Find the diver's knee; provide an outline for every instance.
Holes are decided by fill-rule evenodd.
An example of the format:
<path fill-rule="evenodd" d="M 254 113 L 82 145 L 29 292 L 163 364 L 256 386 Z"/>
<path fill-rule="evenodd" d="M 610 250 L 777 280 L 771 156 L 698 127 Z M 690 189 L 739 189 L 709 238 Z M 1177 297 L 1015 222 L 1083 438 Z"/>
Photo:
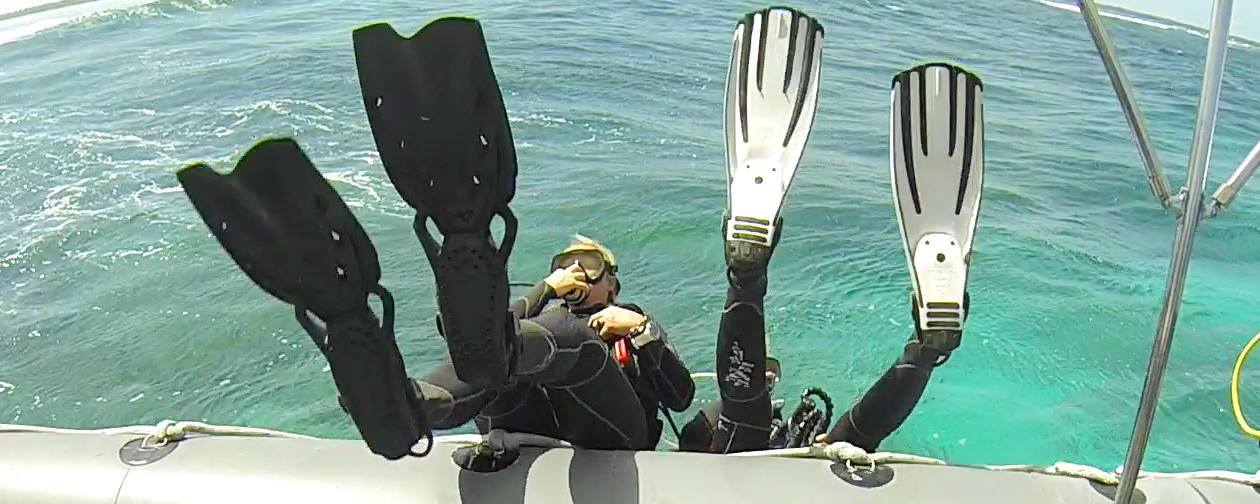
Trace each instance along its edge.
<path fill-rule="evenodd" d="M 444 388 L 422 380 L 411 379 L 411 384 L 419 402 L 421 408 L 434 427 L 440 429 L 448 429 L 458 427 L 469 419 L 451 419 L 456 402 L 451 392 Z"/>
<path fill-rule="evenodd" d="M 709 451 L 712 441 L 714 428 L 712 424 L 703 412 L 697 412 L 695 416 L 683 426 L 679 434 L 679 451 L 704 452 Z"/>

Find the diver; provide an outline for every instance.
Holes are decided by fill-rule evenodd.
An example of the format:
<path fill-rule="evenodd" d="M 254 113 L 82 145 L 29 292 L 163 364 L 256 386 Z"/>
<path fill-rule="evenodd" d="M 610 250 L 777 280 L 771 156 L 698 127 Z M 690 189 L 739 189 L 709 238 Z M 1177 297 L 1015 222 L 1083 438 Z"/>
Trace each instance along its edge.
<path fill-rule="evenodd" d="M 843 441 L 871 451 L 907 419 L 923 393 L 931 374 L 959 345 L 969 304 L 966 289 L 971 244 L 978 216 L 983 172 L 981 84 L 977 76 L 956 66 L 940 63 L 918 66 L 897 74 L 893 80 L 890 150 L 894 198 L 913 287 L 911 314 L 916 328 L 900 357 L 824 435 L 831 411 L 830 398 L 814 388 L 805 393 L 800 407 L 786 422 L 772 405 L 771 391 L 782 370 L 767 354 L 763 302 L 767 287 L 767 266 L 781 233 L 780 211 L 806 144 L 816 106 L 823 31 L 815 19 L 789 8 L 773 8 L 745 15 L 735 30 L 727 87 L 726 132 L 729 185 L 724 234 L 728 289 L 717 340 L 716 368 L 721 400 L 700 413 L 684 426 L 679 449 L 725 453 Z M 827 406 L 825 415 L 805 396 L 819 397 Z"/>
<path fill-rule="evenodd" d="M 509 304 L 506 264 L 516 237 L 517 222 L 508 205 L 515 193 L 516 161 L 509 123 L 478 21 L 465 18 L 442 18 L 427 25 L 411 38 L 403 38 L 385 23 L 356 29 L 353 38 L 360 85 L 371 129 L 388 176 L 405 201 L 417 211 L 413 227 L 435 277 L 441 335 L 445 338 L 448 359 L 421 381 L 409 380 L 393 332 L 394 306 L 391 293 L 380 284 L 381 273 L 374 245 L 347 206 L 292 139 L 266 140 L 249 149 L 230 174 L 220 175 L 202 163 L 187 167 L 177 174 L 186 194 L 221 245 L 252 280 L 271 295 L 294 306 L 294 316 L 328 361 L 342 403 L 371 451 L 390 459 L 427 454 L 433 443 L 432 429 L 457 426 L 479 414 L 484 429 L 502 428 L 557 437 L 587 448 L 652 449 L 662 429 L 655 413 L 659 404 L 679 411 L 689 405 L 694 390 L 688 372 L 667 344 L 664 329 L 634 306 L 614 303 L 619 286 L 614 255 L 593 240 L 581 240 L 555 257 L 553 273 L 530 294 Z M 541 310 L 552 296 L 567 297 L 566 308 Z M 502 218 L 504 234 L 495 238 L 490 222 Z M 367 300 L 378 297 L 382 309 L 379 318 Z M 475 457 L 460 464 L 478 465 Z"/>
<path fill-rule="evenodd" d="M 481 433 L 497 429 L 581 440 L 585 447 L 654 449 L 664 427 L 656 412 L 664 407 L 679 412 L 689 407 L 695 390 L 688 370 L 669 345 L 663 328 L 635 305 L 618 303 L 615 298 L 620 289 L 614 252 L 594 240 L 578 235 L 573 243 L 552 258 L 552 273 L 510 304 L 512 313 L 520 319 L 520 349 L 515 373 L 519 378 L 505 387 L 491 388 L 477 386 L 458 380 L 453 364 L 446 362 L 415 382 L 424 400 L 424 411 L 435 429 L 451 429 L 474 419 Z M 598 382 L 587 385 L 585 376 L 616 369 L 628 379 L 638 401 Z M 623 434 L 628 435 L 640 422 L 647 426 L 647 436 L 617 441 Z M 608 429 L 595 436 L 584 436 L 572 430 L 598 427 L 608 423 Z M 611 412 L 606 419 L 585 411 L 591 404 L 604 404 L 603 410 Z M 544 308 L 553 300 L 563 300 L 562 304 Z M 573 375 L 565 380 L 553 377 Z"/>

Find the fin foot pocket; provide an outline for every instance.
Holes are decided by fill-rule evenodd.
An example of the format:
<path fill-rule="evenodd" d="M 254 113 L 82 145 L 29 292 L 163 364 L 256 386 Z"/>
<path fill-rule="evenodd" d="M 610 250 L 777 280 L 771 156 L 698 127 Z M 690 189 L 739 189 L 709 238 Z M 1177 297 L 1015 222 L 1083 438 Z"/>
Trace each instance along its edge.
<path fill-rule="evenodd" d="M 963 309 L 963 297 L 965 293 L 967 274 L 967 263 L 957 240 L 947 233 L 929 233 L 922 236 L 911 255 L 920 308 L 917 323 L 921 329 L 944 329 L 961 330 L 965 316 Z"/>
<path fill-rule="evenodd" d="M 422 406 L 423 397 L 406 375 L 405 366 L 394 335 L 394 302 L 391 294 L 383 287 L 377 285 L 369 290 L 380 298 L 383 310 L 380 323 L 369 310 L 324 321 L 326 327 L 320 327 L 310 316 L 310 312 L 300 305 L 295 305 L 295 317 L 326 358 L 338 390 L 338 400 L 341 408 L 351 416 L 365 441 L 373 452 L 393 461 L 407 455 L 424 456 L 433 445 L 433 433 Z M 423 436 L 427 441 L 424 453 L 414 453 L 414 447 Z M 377 370 L 374 373 L 363 373 L 365 369 Z"/>
<path fill-rule="evenodd" d="M 190 166 L 177 173 L 189 199 L 221 245 L 248 276 L 269 294 L 295 307 L 296 318 L 328 360 L 339 391 L 363 439 L 374 453 L 393 459 L 409 454 L 422 435 L 431 436 L 428 424 L 406 384 L 405 369 L 393 335 L 393 302 L 387 291 L 379 286 L 380 271 L 374 246 L 347 206 L 292 139 L 264 140 L 249 150 L 227 176 L 218 174 L 205 165 Z M 378 294 L 385 308 L 384 324 L 378 324 L 367 302 L 368 294 Z M 314 323 L 311 313 L 326 323 L 326 328 Z"/>
<path fill-rule="evenodd" d="M 515 193 L 516 158 L 508 119 L 479 22 L 465 18 L 442 18 L 428 24 L 408 39 L 401 36 L 386 23 L 368 26 L 354 31 L 355 58 L 364 105 L 383 166 L 399 194 L 417 213 L 413 227 L 431 266 L 437 286 L 439 313 L 444 334 L 459 379 L 489 388 L 508 382 L 515 321 L 509 314 L 506 264 L 515 240 L 517 223 L 508 206 Z M 496 245 L 491 238 L 490 225 L 496 214 L 505 221 L 505 237 Z M 443 237 L 440 244 L 425 227 L 430 219 Z"/>
<path fill-rule="evenodd" d="M 737 271 L 761 271 L 762 276 L 777 245 L 782 224 L 782 219 L 776 219 L 772 226 L 769 221 L 759 219 L 755 220 L 745 217 L 725 218 L 723 228 L 726 235 L 725 246 L 725 256 L 728 267 Z"/>
<path fill-rule="evenodd" d="M 511 212 L 504 214 L 506 232 L 502 246 L 495 248 L 488 230 L 478 233 L 444 235 L 441 245 L 430 235 L 418 215 L 414 228 L 432 268 L 437 288 L 437 300 L 441 327 L 457 377 L 465 382 L 490 386 L 506 383 L 511 371 L 512 350 L 517 321 L 507 308 L 509 294 L 506 267 L 510 244 L 515 237 L 517 222 Z"/>
<path fill-rule="evenodd" d="M 934 367 L 944 364 L 954 350 L 960 346 L 963 332 L 963 324 L 970 310 L 970 295 L 964 292 L 961 304 L 934 302 L 921 302 L 917 295 L 911 294 L 912 319 L 916 321 L 915 339 L 926 349 L 930 350 L 935 357 Z M 924 313 L 943 309 L 957 309 L 961 317 L 955 326 L 951 323 L 948 327 L 925 328 L 921 322 Z"/>

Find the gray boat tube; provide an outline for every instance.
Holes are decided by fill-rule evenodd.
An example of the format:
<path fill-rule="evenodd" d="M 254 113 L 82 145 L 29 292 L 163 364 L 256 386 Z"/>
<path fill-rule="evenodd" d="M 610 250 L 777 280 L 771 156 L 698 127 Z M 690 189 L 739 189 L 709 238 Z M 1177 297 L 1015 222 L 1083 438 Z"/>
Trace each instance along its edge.
<path fill-rule="evenodd" d="M 517 461 L 500 472 L 478 473 L 460 470 L 449 457 L 456 448 L 478 441 L 478 436 L 440 436 L 430 456 L 389 461 L 371 454 L 360 441 L 321 439 L 251 430 L 245 435 L 209 435 L 190 433 L 168 439 L 137 427 L 90 432 L 0 425 L 0 502 L 32 504 L 54 503 L 173 504 L 234 502 L 379 503 L 691 503 L 698 502 L 747 503 L 830 501 L 880 504 L 910 502 L 961 503 L 1108 503 L 1116 487 L 1077 477 L 1045 474 L 1027 466 L 968 467 L 928 463 L 867 463 L 777 456 L 728 456 L 696 453 L 605 451 L 564 448 L 523 448 Z M 1146 504 L 1197 503 L 1231 504 L 1260 503 L 1255 487 L 1225 480 L 1242 478 L 1256 484 L 1255 476 L 1220 471 L 1142 478 L 1137 491 Z M 870 462 L 882 454 L 869 454 Z"/>

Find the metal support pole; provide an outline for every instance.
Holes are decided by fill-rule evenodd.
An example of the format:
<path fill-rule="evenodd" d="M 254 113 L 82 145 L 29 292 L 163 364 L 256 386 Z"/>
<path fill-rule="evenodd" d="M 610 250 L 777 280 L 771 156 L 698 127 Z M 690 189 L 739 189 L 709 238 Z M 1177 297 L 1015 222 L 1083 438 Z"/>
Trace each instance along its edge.
<path fill-rule="evenodd" d="M 1226 208 L 1235 196 L 1238 190 L 1242 188 L 1260 165 L 1260 143 L 1259 141 L 1227 181 L 1220 186 L 1214 194 L 1208 216 L 1213 217 Z"/>
<path fill-rule="evenodd" d="M 1163 207 L 1168 208 L 1172 203 L 1172 192 L 1168 181 L 1164 174 L 1162 165 L 1151 140 L 1143 117 L 1138 107 L 1128 80 L 1117 59 L 1114 45 L 1102 24 L 1101 18 L 1094 0 L 1076 0 L 1091 35 L 1103 62 L 1132 132 L 1145 168 L 1150 188 Z"/>
<path fill-rule="evenodd" d="M 1216 0 L 1213 8 L 1203 80 L 1189 161 L 1183 212 L 1179 219 L 1173 247 L 1165 296 L 1139 407 L 1115 502 L 1119 504 L 1130 504 L 1148 440 L 1169 355 L 1171 343 L 1184 289 L 1184 285 L 1194 238 L 1203 208 L 1203 194 L 1215 125 L 1232 9 L 1232 0 Z"/>

